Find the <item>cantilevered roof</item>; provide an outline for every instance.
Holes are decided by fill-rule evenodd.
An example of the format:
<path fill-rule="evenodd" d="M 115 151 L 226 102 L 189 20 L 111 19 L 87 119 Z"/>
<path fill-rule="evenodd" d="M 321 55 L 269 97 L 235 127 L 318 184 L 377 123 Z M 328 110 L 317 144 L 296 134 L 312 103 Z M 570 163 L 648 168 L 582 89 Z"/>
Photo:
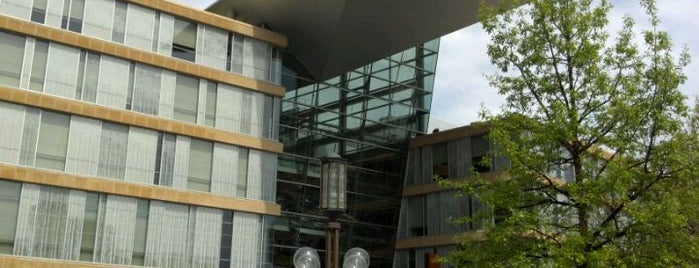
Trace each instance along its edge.
<path fill-rule="evenodd" d="M 257 25 L 265 24 L 272 30 L 286 35 L 289 40 L 289 49 L 314 78 L 323 80 L 367 64 L 379 59 L 470 25 L 477 22 L 477 13 L 480 0 L 219 0 L 207 9 L 209 11 Z"/>

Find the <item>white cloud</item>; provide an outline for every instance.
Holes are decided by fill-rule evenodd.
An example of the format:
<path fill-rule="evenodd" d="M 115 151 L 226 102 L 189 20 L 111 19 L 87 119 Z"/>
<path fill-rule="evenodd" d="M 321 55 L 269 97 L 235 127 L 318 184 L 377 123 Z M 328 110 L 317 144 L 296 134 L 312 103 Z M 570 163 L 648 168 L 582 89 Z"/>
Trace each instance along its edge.
<path fill-rule="evenodd" d="M 490 39 L 479 24 L 458 31 L 443 37 L 441 43 L 432 106 L 432 115 L 452 124 L 465 125 L 478 120 L 478 114 L 481 109 L 481 104 L 489 110 L 496 112 L 503 103 L 504 98 L 498 94 L 496 89 L 490 87 L 487 80 L 483 74 L 492 74 L 494 70 L 486 53 L 486 44 Z M 686 44 L 693 55 L 699 55 L 699 35 L 695 34 L 699 26 L 699 17 L 696 13 L 699 8 L 699 0 L 659 0 L 657 4 L 661 21 L 661 27 L 669 32 L 678 51 Z M 643 9 L 639 6 L 637 1 L 614 0 L 615 7 L 609 15 L 611 35 L 621 27 L 621 19 L 623 15 L 628 15 L 635 19 L 638 28 L 647 27 L 648 23 Z M 699 60 L 696 60 L 685 69 L 688 79 L 686 83 L 679 89 L 692 99 L 699 94 Z"/>

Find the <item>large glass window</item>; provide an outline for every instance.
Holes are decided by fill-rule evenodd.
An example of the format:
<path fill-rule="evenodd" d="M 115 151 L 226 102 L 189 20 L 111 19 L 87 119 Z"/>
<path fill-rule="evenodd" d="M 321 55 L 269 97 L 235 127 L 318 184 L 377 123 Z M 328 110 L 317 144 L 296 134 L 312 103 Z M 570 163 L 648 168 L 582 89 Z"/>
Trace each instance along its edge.
<path fill-rule="evenodd" d="M 176 81 L 175 96 L 174 119 L 194 123 L 196 123 L 197 115 L 198 93 L 199 81 L 195 78 L 179 74 L 178 75 Z"/>
<path fill-rule="evenodd" d="M 85 0 L 65 0 L 64 2 L 62 19 L 61 26 L 62 29 L 67 29 L 74 32 L 80 33 L 82 30 L 82 23 L 84 12 Z"/>
<path fill-rule="evenodd" d="M 190 145 L 189 172 L 187 188 L 193 190 L 208 192 L 210 191 L 212 165 L 213 147 L 213 143 L 194 139 L 192 139 Z"/>
<path fill-rule="evenodd" d="M 0 254 L 12 254 L 13 250 L 17 220 L 21 185 L 20 183 L 3 180 L 0 180 L 0 215 L 2 215 L 0 218 Z"/>
<path fill-rule="evenodd" d="M 196 45 L 197 35 L 197 24 L 193 22 L 188 21 L 181 19 L 177 18 L 175 19 L 174 28 L 172 50 L 172 56 L 182 59 L 194 62 L 195 60 Z"/>
<path fill-rule="evenodd" d="M 38 167 L 63 171 L 65 167 L 68 137 L 70 120 L 70 116 L 68 115 L 42 111 L 36 156 L 36 161 L 35 165 Z"/>
<path fill-rule="evenodd" d="M 17 87 L 19 86 L 20 77 L 23 61 L 25 38 L 11 34 L 0 32 L 0 51 L 2 51 L 2 57 L 0 57 L 0 84 Z"/>

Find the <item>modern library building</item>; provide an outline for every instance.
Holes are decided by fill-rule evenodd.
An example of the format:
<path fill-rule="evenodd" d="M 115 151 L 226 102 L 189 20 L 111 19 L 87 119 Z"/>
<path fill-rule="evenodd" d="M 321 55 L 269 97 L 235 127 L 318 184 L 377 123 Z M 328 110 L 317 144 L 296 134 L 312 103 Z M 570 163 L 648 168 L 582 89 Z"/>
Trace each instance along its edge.
<path fill-rule="evenodd" d="M 290 267 L 294 250 L 305 245 L 323 251 L 326 217 L 319 209 L 320 181 L 320 158 L 334 151 L 349 160 L 347 210 L 338 220 L 343 223 L 340 250 L 358 246 L 369 251 L 372 267 L 392 267 L 409 149 L 408 140 L 426 132 L 440 36 L 475 22 L 478 1 L 409 1 L 400 5 L 397 1 L 218 1 L 205 11 L 162 0 L 0 0 L 0 219 L 0 267 Z"/>

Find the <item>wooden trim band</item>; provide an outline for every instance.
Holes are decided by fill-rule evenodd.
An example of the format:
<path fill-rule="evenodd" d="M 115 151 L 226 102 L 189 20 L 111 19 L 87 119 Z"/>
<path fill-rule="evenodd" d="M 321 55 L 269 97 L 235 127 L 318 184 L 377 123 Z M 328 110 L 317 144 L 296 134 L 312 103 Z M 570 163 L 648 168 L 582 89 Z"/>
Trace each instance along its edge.
<path fill-rule="evenodd" d="M 461 241 L 465 240 L 482 241 L 485 237 L 485 231 L 473 231 L 460 234 L 446 234 L 427 236 L 421 236 L 399 239 L 396 242 L 396 250 L 403 250 L 417 248 L 431 247 L 442 246 L 457 245 L 461 239 Z"/>
<path fill-rule="evenodd" d="M 0 28 L 25 35 L 71 46 L 85 49 L 99 53 L 150 65 L 169 70 L 241 87 L 281 98 L 285 95 L 285 90 L 282 86 L 267 82 L 200 65 L 195 63 L 129 47 L 119 44 L 83 35 L 76 33 L 2 15 L 0 15 Z"/>
<path fill-rule="evenodd" d="M 279 154 L 283 153 L 283 144 L 279 142 L 199 125 L 176 121 L 169 119 L 88 103 L 27 90 L 18 89 L 0 85 L 0 100 L 25 105 L 102 120 L 160 131 L 220 142 Z"/>
<path fill-rule="evenodd" d="M 417 148 L 463 138 L 485 134 L 490 131 L 490 126 L 485 124 L 479 125 L 470 125 L 453 129 L 451 129 L 435 133 L 417 137 L 410 140 L 409 144 L 409 148 Z"/>
<path fill-rule="evenodd" d="M 428 183 L 408 186 L 404 187 L 402 195 L 405 197 L 424 195 L 443 191 L 454 190 L 453 188 L 442 186 L 437 182 Z M 494 179 L 501 178 L 507 175 L 507 171 L 491 171 L 493 172 L 482 173 L 481 176 L 487 179 Z M 448 181 L 455 182 L 462 182 L 473 178 L 471 177 L 464 177 L 462 178 L 451 179 Z"/>
<path fill-rule="evenodd" d="M 251 37 L 257 39 L 271 43 L 276 46 L 284 48 L 288 45 L 287 37 L 279 33 L 255 26 L 239 21 L 216 14 L 168 1 L 140 0 L 128 0 L 128 1 L 148 8 L 162 11 L 174 15 L 192 20 Z"/>
<path fill-rule="evenodd" d="M 116 268 L 125 267 L 122 265 L 108 264 L 84 262 L 80 261 L 64 260 L 43 258 L 22 256 L 6 255 L 0 255 L 0 267 L 27 268 L 71 268 L 75 267 L 88 268 Z"/>
<path fill-rule="evenodd" d="M 241 198 L 229 197 L 213 194 L 159 186 L 128 182 L 112 179 L 98 178 L 60 172 L 0 163 L 0 178 L 21 182 L 53 186 L 72 189 L 119 195 L 146 199 L 200 206 L 270 215 L 281 216 L 281 208 L 279 204 Z"/>

